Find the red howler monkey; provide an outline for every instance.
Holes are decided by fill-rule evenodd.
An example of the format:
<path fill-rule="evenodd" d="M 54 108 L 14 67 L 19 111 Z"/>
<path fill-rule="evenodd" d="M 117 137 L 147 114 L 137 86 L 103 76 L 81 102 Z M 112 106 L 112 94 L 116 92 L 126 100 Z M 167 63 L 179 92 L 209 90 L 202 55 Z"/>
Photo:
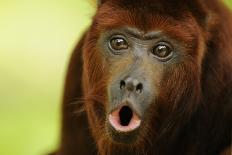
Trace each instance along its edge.
<path fill-rule="evenodd" d="M 96 14 L 93 18 L 93 22 L 80 41 L 71 58 L 67 76 L 63 104 L 63 118 L 61 144 L 56 155 L 170 155 L 218 155 L 231 146 L 232 128 L 232 15 L 226 6 L 219 0 L 105 0 L 100 2 Z"/>

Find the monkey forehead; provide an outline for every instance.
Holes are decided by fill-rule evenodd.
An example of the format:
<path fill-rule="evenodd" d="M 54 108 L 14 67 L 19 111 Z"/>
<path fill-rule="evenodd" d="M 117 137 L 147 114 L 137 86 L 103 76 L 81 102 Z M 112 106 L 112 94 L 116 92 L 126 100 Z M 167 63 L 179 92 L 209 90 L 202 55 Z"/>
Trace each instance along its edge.
<path fill-rule="evenodd" d="M 136 25 L 140 27 L 142 29 L 148 29 L 155 24 L 159 24 L 163 23 L 164 24 L 168 22 L 173 23 L 177 22 L 173 16 L 162 13 L 159 13 L 155 11 L 151 12 L 147 12 L 144 8 L 144 10 L 140 10 L 135 8 L 131 9 L 131 8 L 120 7 L 116 5 L 106 3 L 103 6 L 99 8 L 95 17 L 94 20 L 97 25 L 105 27 L 111 26 L 124 25 L 124 24 L 131 25 Z M 184 20 L 184 17 L 180 18 Z"/>
<path fill-rule="evenodd" d="M 166 14 L 161 14 L 154 12 L 149 14 L 148 15 L 146 11 L 142 12 L 142 11 L 138 12 L 137 10 L 129 10 L 126 8 L 114 8 L 117 6 L 107 5 L 103 5 L 98 11 L 94 19 L 93 25 L 92 27 L 95 31 L 95 32 L 100 34 L 104 31 L 112 29 L 115 29 L 123 27 L 130 27 L 139 30 L 138 32 L 143 33 L 154 32 L 161 31 L 171 37 L 180 41 L 187 42 L 192 42 L 194 38 L 198 35 L 197 32 L 199 31 L 197 23 L 191 15 L 187 14 L 180 19 L 177 19 L 173 17 Z"/>
<path fill-rule="evenodd" d="M 144 31 L 135 27 L 119 27 L 121 28 L 112 29 L 112 28 L 105 31 L 106 33 L 106 34 L 110 35 L 119 34 L 127 34 L 127 36 L 132 36 L 130 37 L 136 38 L 142 40 L 147 40 L 158 39 L 162 37 L 162 38 L 166 35 L 164 34 L 163 34 L 162 30 L 150 31 Z"/>

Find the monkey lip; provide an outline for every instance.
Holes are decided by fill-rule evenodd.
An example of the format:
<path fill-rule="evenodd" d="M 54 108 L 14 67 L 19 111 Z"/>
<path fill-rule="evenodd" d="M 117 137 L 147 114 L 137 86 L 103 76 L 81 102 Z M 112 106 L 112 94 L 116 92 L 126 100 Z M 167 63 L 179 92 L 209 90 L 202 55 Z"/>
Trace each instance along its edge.
<path fill-rule="evenodd" d="M 123 106 L 110 113 L 109 118 L 109 122 L 113 128 L 117 131 L 122 132 L 128 132 L 132 131 L 136 129 L 140 126 L 141 122 L 141 120 L 137 114 L 128 106 Z"/>

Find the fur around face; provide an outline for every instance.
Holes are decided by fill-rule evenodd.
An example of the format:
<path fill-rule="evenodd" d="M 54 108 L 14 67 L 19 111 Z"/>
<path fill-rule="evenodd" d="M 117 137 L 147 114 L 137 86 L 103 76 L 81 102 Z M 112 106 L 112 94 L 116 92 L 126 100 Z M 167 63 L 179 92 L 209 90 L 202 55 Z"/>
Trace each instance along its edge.
<path fill-rule="evenodd" d="M 229 10 L 218 0 L 148 0 L 144 1 L 132 0 L 107 0 L 101 2 L 96 14 L 90 27 L 78 44 L 72 55 L 67 75 L 63 104 L 63 117 L 61 145 L 56 155 L 89 155 L 93 154 L 108 155 L 116 155 L 120 154 L 125 155 L 135 154 L 162 155 L 176 154 L 181 155 L 218 155 L 231 145 L 232 129 L 232 26 L 232 16 Z M 143 126 L 138 139 L 135 144 L 127 145 L 119 144 L 112 141 L 105 128 L 106 114 L 106 110 L 108 98 L 107 93 L 107 85 L 111 75 L 109 68 L 105 63 L 104 57 L 100 54 L 99 41 L 101 34 L 108 30 L 120 27 L 131 27 L 139 29 L 145 32 L 156 30 L 162 30 L 171 37 L 183 43 L 183 48 L 187 55 L 183 61 L 169 67 L 162 75 L 162 82 L 159 87 L 159 95 L 154 102 L 158 104 L 152 104 L 147 112 L 147 121 Z M 74 113 L 78 110 L 78 114 Z"/>

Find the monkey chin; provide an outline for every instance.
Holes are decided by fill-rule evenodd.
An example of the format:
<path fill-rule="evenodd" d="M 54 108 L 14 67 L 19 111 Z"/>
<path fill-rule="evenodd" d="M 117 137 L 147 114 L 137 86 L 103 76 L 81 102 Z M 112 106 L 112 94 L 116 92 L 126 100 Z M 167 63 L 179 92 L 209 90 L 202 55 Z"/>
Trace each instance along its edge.
<path fill-rule="evenodd" d="M 108 116 L 107 126 L 108 132 L 109 132 L 112 139 L 114 141 L 118 143 L 126 144 L 130 144 L 136 141 L 141 123 L 141 119 L 140 118 L 133 109 L 129 106 L 124 105 L 111 112 Z"/>

